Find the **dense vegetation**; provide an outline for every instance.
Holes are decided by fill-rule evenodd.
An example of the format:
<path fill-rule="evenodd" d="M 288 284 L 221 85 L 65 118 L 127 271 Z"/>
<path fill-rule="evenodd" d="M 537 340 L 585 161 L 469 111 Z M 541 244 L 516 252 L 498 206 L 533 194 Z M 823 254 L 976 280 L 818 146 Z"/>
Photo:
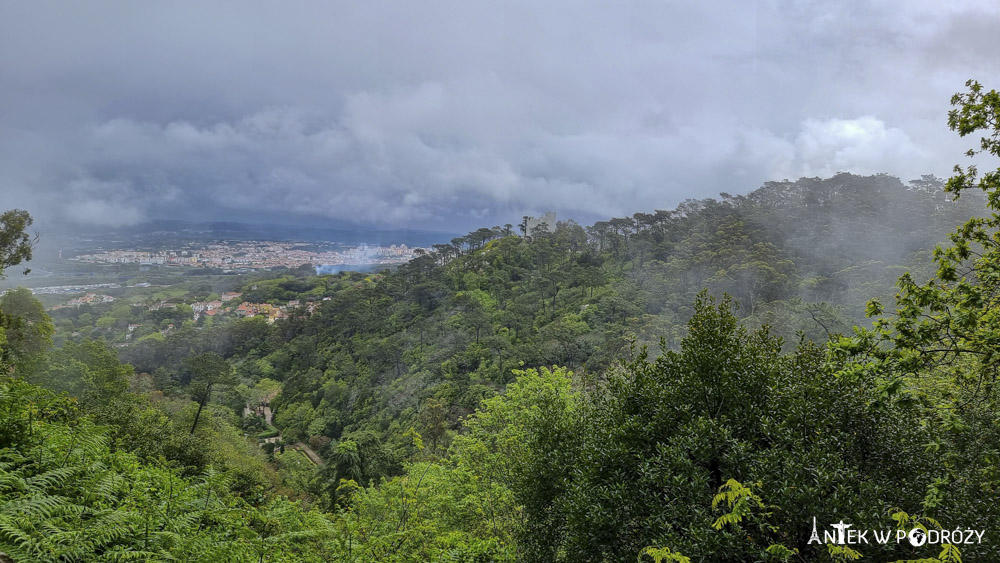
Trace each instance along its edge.
<path fill-rule="evenodd" d="M 302 269 L 237 287 L 247 303 L 289 306 L 288 319 L 195 316 L 191 304 L 224 288 L 212 286 L 168 299 L 108 303 L 46 312 L 25 289 L 8 292 L 0 302 L 0 551 L 17 560 L 90 560 L 600 561 L 705 559 L 714 561 L 892 559 L 989 560 L 999 558 L 1000 440 L 995 386 L 1000 337 L 995 303 L 1000 264 L 1000 170 L 982 175 L 961 167 L 947 183 L 929 176 L 904 184 L 894 177 L 849 175 L 769 183 L 748 195 L 686 202 L 674 210 L 640 213 L 583 227 L 573 223 L 481 229 L 440 246 L 392 272 L 315 276 Z M 844 547 L 808 543 L 814 517 L 824 524 L 848 519 L 856 529 L 961 527 L 988 531 L 983 544 L 913 548 L 907 542 Z M 981 150 L 1000 157 L 1000 97 L 973 84 L 956 99 L 948 123 L 963 136 L 986 128 Z M 2 217 L 2 268 L 30 259 L 29 215 L 10 211 Z M 882 312 L 897 290 L 895 314 Z"/>

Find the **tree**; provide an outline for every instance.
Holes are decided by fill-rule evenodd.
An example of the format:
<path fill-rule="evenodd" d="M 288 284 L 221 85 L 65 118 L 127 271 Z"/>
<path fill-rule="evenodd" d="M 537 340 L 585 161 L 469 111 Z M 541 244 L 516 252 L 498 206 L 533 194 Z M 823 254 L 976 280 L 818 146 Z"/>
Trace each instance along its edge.
<path fill-rule="evenodd" d="M 33 297 L 30 291 L 24 288 L 18 288 L 7 291 L 0 299 L 0 329 L 6 336 L 6 343 L 0 350 L 0 365 L 9 365 L 22 375 L 28 373 L 41 359 L 44 352 L 51 344 L 51 339 L 54 329 L 51 319 L 40 302 Z"/>
<path fill-rule="evenodd" d="M 931 370 L 958 368 L 959 382 L 967 384 L 972 391 L 967 401 L 995 401 L 992 390 L 1000 374 L 1000 264 L 1000 168 L 980 176 L 975 164 L 964 168 L 956 166 L 944 189 L 958 199 L 965 190 L 977 188 L 985 192 L 989 216 L 971 218 L 950 235 L 951 247 L 936 247 L 933 256 L 938 270 L 932 279 L 921 285 L 908 273 L 900 277 L 895 316 L 879 318 L 873 331 L 863 331 L 858 338 L 842 343 L 841 349 L 853 354 L 868 354 L 882 363 L 885 370 L 898 374 L 927 373 Z M 969 92 L 955 94 L 950 102 L 956 107 L 948 113 L 949 127 L 963 137 L 984 130 L 978 146 L 965 153 L 970 157 L 985 153 L 1000 158 L 1000 95 L 994 89 L 986 93 L 979 83 L 971 80 L 966 83 Z M 869 313 L 874 316 L 883 313 L 881 304 L 874 301 L 869 304 Z M 890 348 L 877 346 L 882 340 L 893 344 Z"/>
<path fill-rule="evenodd" d="M 33 222 L 32 218 L 29 213 L 23 210 L 13 209 L 0 214 L 0 278 L 4 277 L 3 273 L 8 267 L 15 266 L 32 258 L 32 250 L 38 239 L 38 235 L 31 236 L 27 231 Z M 26 269 L 23 273 L 27 274 L 30 270 Z"/>
<path fill-rule="evenodd" d="M 467 432 L 455 438 L 453 459 L 458 467 L 475 475 L 487 504 L 494 533 L 519 536 L 523 560 L 554 560 L 565 514 L 552 508 L 565 490 L 565 485 L 574 469 L 580 419 L 577 412 L 584 398 L 572 388 L 572 374 L 564 368 L 513 370 L 518 379 L 507 387 L 506 394 L 486 399 L 478 411 L 465 422 Z"/>
<path fill-rule="evenodd" d="M 340 479 L 347 479 L 356 481 L 360 481 L 362 477 L 361 466 L 361 459 L 357 443 L 351 440 L 344 440 L 337 445 L 331 457 L 331 461 Z"/>
<path fill-rule="evenodd" d="M 885 502 L 919 506 L 935 468 L 934 457 L 923 448 L 928 432 L 912 422 L 917 411 L 911 403 L 876 401 L 877 377 L 831 377 L 823 350 L 807 344 L 788 355 L 781 354 L 781 341 L 764 329 L 750 331 L 741 325 L 728 298 L 717 304 L 702 292 L 680 348 L 650 360 L 644 350 L 610 371 L 606 384 L 587 397 L 565 423 L 556 418 L 558 410 L 535 399 L 537 414 L 506 416 L 521 427 L 517 448 L 496 462 L 500 468 L 514 464 L 511 474 L 532 476 L 513 487 L 527 523 L 519 539 L 527 560 L 558 561 L 560 553 L 572 554 L 572 561 L 629 561 L 647 545 L 670 546 L 699 560 L 734 561 L 759 560 L 761 548 L 777 543 L 800 549 L 804 560 L 817 560 L 823 555 L 806 543 L 812 515 L 823 519 L 848 514 L 859 528 L 876 527 Z M 712 527 L 719 517 L 709 502 L 732 479 L 754 484 L 754 493 L 769 501 L 767 522 L 753 516 L 742 529 Z M 529 424 L 532 416 L 552 417 L 542 425 Z M 476 437 L 479 415 L 470 422 L 470 437 Z"/>
<path fill-rule="evenodd" d="M 41 322 L 41 317 L 36 318 L 41 323 L 36 327 L 30 327 L 31 319 L 19 319 L 5 314 L 0 309 L 0 367 L 4 371 L 12 371 L 17 368 L 16 362 L 22 362 L 33 355 L 23 346 L 30 345 L 34 339 L 29 337 L 31 333 L 41 337 L 44 342 L 51 336 L 51 322 Z M 26 211 L 15 209 L 0 214 L 0 279 L 4 279 L 4 273 L 7 268 L 31 259 L 33 246 L 37 240 L 37 234 L 33 237 L 26 232 L 32 223 L 32 218 Z M 15 302 L 26 303 L 20 294 L 15 294 L 4 307 L 9 307 Z M 7 335 L 9 329 L 21 329 L 20 334 Z M 30 311 L 34 311 L 35 307 L 26 307 Z M 27 274 L 29 270 L 25 269 L 23 273 Z M 10 343 L 13 339 L 13 349 Z M 47 319 L 43 311 L 42 316 Z M 45 329 L 48 325 L 47 335 Z"/>
<path fill-rule="evenodd" d="M 1000 94 L 995 89 L 985 93 L 982 86 L 974 80 L 968 80 L 965 85 L 970 89 L 965 93 L 955 93 L 950 102 L 956 108 L 949 111 L 948 120 L 949 127 L 963 137 L 981 130 L 987 130 L 987 135 L 980 138 L 979 149 L 973 148 L 966 152 L 967 156 L 972 157 L 983 152 L 1000 157 Z M 978 187 L 989 195 L 991 209 L 1000 211 L 1000 168 L 986 173 L 980 179 L 976 165 L 971 165 L 963 169 L 959 164 L 954 169 L 955 175 L 948 180 L 945 189 L 957 196 L 965 189 Z"/>
<path fill-rule="evenodd" d="M 428 437 L 431 441 L 431 450 L 433 454 L 437 449 L 438 443 L 446 434 L 448 427 L 448 423 L 446 405 L 438 399 L 430 398 L 424 401 L 423 406 L 420 412 L 420 418 L 424 436 Z"/>
<path fill-rule="evenodd" d="M 132 365 L 121 363 L 113 349 L 102 341 L 87 340 L 75 346 L 67 345 L 72 363 L 81 370 L 85 387 L 83 402 L 93 411 L 107 406 L 127 392 L 129 383 L 134 373 Z"/>
<path fill-rule="evenodd" d="M 265 377 L 261 379 L 250 389 L 249 402 L 255 405 L 262 405 L 270 402 L 281 390 L 281 384 L 275 380 Z M 263 360 L 257 361 L 264 364 L 269 368 L 271 367 Z"/>
<path fill-rule="evenodd" d="M 184 361 L 184 366 L 191 376 L 189 391 L 193 400 L 197 402 L 198 407 L 189 433 L 193 435 L 197 427 L 198 422 L 203 409 L 210 399 L 211 393 L 213 388 L 220 385 L 228 385 L 233 383 L 234 375 L 232 367 L 220 356 L 212 352 L 208 352 L 191 356 Z"/>

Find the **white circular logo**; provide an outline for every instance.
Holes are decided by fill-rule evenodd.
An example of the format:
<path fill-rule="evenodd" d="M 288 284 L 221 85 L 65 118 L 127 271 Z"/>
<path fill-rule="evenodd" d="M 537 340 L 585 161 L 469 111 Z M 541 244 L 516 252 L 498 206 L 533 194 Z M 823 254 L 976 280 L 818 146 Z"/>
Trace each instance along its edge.
<path fill-rule="evenodd" d="M 916 547 L 922 546 L 926 543 L 927 539 L 927 535 L 924 531 L 919 528 L 914 528 L 908 535 L 908 539 L 911 544 Z"/>

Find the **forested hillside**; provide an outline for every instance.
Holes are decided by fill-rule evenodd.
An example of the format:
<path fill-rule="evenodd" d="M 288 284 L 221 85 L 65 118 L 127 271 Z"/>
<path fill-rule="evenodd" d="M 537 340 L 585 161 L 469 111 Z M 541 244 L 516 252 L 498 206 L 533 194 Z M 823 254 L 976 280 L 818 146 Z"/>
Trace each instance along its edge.
<path fill-rule="evenodd" d="M 948 183 L 929 176 L 904 184 L 895 177 L 850 175 L 772 182 L 744 196 L 722 196 L 582 226 L 570 222 L 484 228 L 450 241 L 392 271 L 316 276 L 303 269 L 235 288 L 245 304 L 217 316 L 197 315 L 189 302 L 108 304 L 47 312 L 24 290 L 9 291 L 1 301 L 0 551 L 18 561 L 173 560 L 513 561 L 776 560 L 917 559 L 956 561 L 1000 559 L 1000 511 L 994 503 L 1000 483 L 1000 446 L 994 385 L 1000 340 L 996 314 L 1000 171 L 979 177 L 974 169 L 960 169 Z M 809 544 L 814 517 L 824 524 L 849 519 L 857 529 L 986 529 L 981 544 L 914 547 L 907 543 L 842 546 Z M 973 85 L 957 100 L 949 124 L 962 135 L 997 128 L 998 96 Z M 15 266 L 31 258 L 27 213 L 6 213 L 0 268 Z M 996 135 L 982 139 L 982 150 L 1000 157 Z M 281 318 L 256 313 L 281 307 Z M 158 328 L 133 338 L 142 324 Z"/>
<path fill-rule="evenodd" d="M 818 344 L 864 320 L 864 304 L 870 298 L 891 296 L 896 278 L 908 269 L 925 278 L 932 262 L 929 250 L 956 224 L 983 209 L 983 199 L 970 196 L 951 202 L 940 181 L 928 178 L 906 185 L 888 176 L 861 177 L 844 174 L 832 178 L 768 184 L 746 196 L 688 202 L 676 209 L 605 221 L 587 228 L 568 222 L 526 233 L 507 227 L 482 229 L 443 245 L 393 272 L 374 275 L 299 276 L 252 282 L 241 290 L 247 302 L 300 302 L 300 314 L 269 326 L 259 317 L 201 330 L 194 326 L 122 349 L 122 358 L 141 372 L 154 374 L 158 388 L 184 388 L 189 379 L 182 360 L 192 354 L 211 350 L 232 361 L 240 381 L 250 387 L 264 377 L 282 382 L 282 392 L 273 403 L 275 422 L 287 440 L 315 443 L 322 452 L 347 436 L 364 445 L 362 458 L 374 460 L 364 473 L 364 482 L 395 471 L 412 452 L 405 432 L 413 426 L 435 450 L 444 451 L 461 420 L 512 380 L 511 368 L 560 365 L 596 382 L 617 359 L 627 356 L 630 343 L 678 346 L 698 291 L 734 296 L 738 315 L 747 326 L 769 325 L 791 350 L 802 335 Z"/>

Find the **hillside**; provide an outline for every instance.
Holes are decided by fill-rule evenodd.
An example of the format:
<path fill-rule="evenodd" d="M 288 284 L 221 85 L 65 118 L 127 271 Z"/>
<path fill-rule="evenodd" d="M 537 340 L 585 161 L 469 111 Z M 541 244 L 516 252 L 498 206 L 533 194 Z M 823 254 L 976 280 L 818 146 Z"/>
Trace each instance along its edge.
<path fill-rule="evenodd" d="M 561 365 L 595 381 L 636 342 L 658 348 L 662 338 L 669 349 L 679 345 L 697 293 L 704 288 L 714 295 L 731 294 L 739 305 L 737 314 L 748 327 L 766 324 L 791 348 L 802 335 L 818 344 L 864 320 L 864 303 L 871 298 L 892 296 L 896 278 L 905 271 L 928 276 L 931 249 L 961 218 L 978 212 L 983 200 L 972 196 L 950 203 L 937 181 L 904 185 L 892 178 L 843 175 L 829 179 L 770 184 L 744 197 L 688 202 L 675 210 L 610 220 L 586 228 L 562 222 L 551 232 L 539 230 L 524 237 L 496 228 L 472 232 L 397 270 L 376 275 L 278 280 L 243 290 L 248 301 L 321 300 L 313 313 L 267 329 L 261 323 L 243 322 L 255 334 L 232 337 L 236 347 L 225 347 L 226 337 L 210 339 L 222 345 L 216 351 L 232 359 L 248 384 L 263 376 L 281 380 L 284 389 L 274 402 L 277 425 L 294 441 L 336 442 L 345 434 L 368 432 L 389 448 L 384 457 L 401 461 L 409 454 L 403 433 L 412 426 L 433 436 L 433 446 L 444 449 L 459 420 L 512 380 L 511 368 Z M 145 372 L 170 364 L 144 360 L 154 345 L 127 348 L 123 357 Z M 180 335 L 161 345 L 170 351 L 183 350 Z"/>
<path fill-rule="evenodd" d="M 745 196 L 689 201 L 674 209 L 612 219 L 584 228 L 569 221 L 524 234 L 511 226 L 477 230 L 391 272 L 316 277 L 304 271 L 272 280 L 254 280 L 241 290 L 243 302 L 300 307 L 289 319 L 270 326 L 260 317 L 221 322 L 202 316 L 196 324 L 189 321 L 190 310 L 183 302 L 158 309 L 107 305 L 59 311 L 54 318 L 91 337 L 119 343 L 126 333 L 135 339 L 119 353 L 141 373 L 152 374 L 155 388 L 182 393 L 190 379 L 181 362 L 193 354 L 212 351 L 231 361 L 241 384 L 252 388 L 262 377 L 280 381 L 283 390 L 274 402 L 275 422 L 288 440 L 319 443 L 322 450 L 351 433 L 367 433 L 366 443 L 380 443 L 387 465 L 368 476 L 376 478 L 411 455 L 404 434 L 411 426 L 434 435 L 433 446 L 444 450 L 460 419 L 513 379 L 511 368 L 561 365 L 595 381 L 635 342 L 640 345 L 677 347 L 698 291 L 734 297 L 743 324 L 753 327 L 766 324 L 792 348 L 801 336 L 818 343 L 864 321 L 864 304 L 869 298 L 889 298 L 901 272 L 930 275 L 930 249 L 964 218 L 979 213 L 985 204 L 974 194 L 952 202 L 939 180 L 928 177 L 906 184 L 887 176 L 862 177 L 844 174 L 832 178 L 770 183 Z M 148 333 L 149 328 L 169 325 L 177 329 Z M 239 397 L 229 400 L 238 413 Z M 141 327 L 132 335 L 126 326 Z"/>

